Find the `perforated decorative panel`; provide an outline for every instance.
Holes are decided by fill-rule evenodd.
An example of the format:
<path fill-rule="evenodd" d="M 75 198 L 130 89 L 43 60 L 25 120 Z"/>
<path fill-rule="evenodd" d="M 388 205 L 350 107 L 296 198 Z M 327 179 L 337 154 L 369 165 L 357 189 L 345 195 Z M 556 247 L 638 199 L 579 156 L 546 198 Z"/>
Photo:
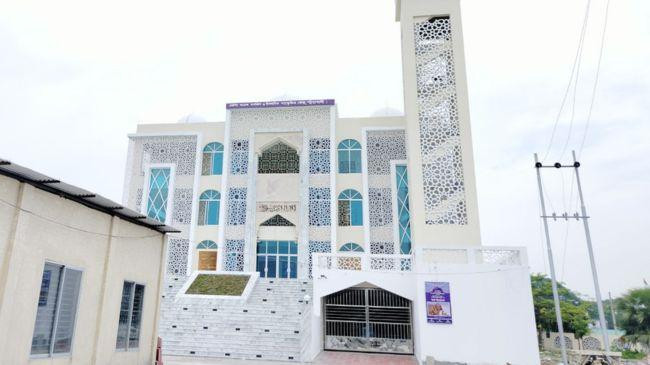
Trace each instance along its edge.
<path fill-rule="evenodd" d="M 404 160 L 408 157 L 406 155 L 405 134 L 404 130 L 379 130 L 375 131 L 369 131 L 367 136 L 368 172 L 369 175 L 390 175 L 391 160 Z"/>
<path fill-rule="evenodd" d="M 330 170 L 330 142 L 329 138 L 311 138 L 309 144 L 310 174 L 329 174 Z"/>
<path fill-rule="evenodd" d="M 313 262 L 312 253 L 331 253 L 331 241 L 309 241 L 309 256 L 308 260 L 309 270 L 309 277 L 312 278 L 312 272 Z"/>
<path fill-rule="evenodd" d="M 292 130 L 298 127 L 307 128 L 311 137 L 316 138 L 325 138 L 329 137 L 330 121 L 330 107 L 312 107 L 290 108 L 284 108 L 274 108 L 237 110 L 233 110 L 231 116 L 231 134 L 232 138 L 248 138 L 251 128 L 271 128 L 281 130 Z"/>
<path fill-rule="evenodd" d="M 405 130 L 401 129 L 395 130 L 367 130 L 368 191 L 369 231 L 371 242 L 381 242 L 386 246 L 391 246 L 390 251 L 394 251 L 394 241 L 395 237 L 393 221 L 395 212 L 393 210 L 393 198 L 396 192 L 393 191 L 392 168 L 393 161 L 403 161 L 407 159 Z"/>
<path fill-rule="evenodd" d="M 172 225 L 189 225 L 191 220 L 192 205 L 193 189 L 189 188 L 175 188 L 174 191 L 173 210 Z"/>
<path fill-rule="evenodd" d="M 391 188 L 369 188 L 368 192 L 369 194 L 369 208 L 370 226 L 373 227 L 383 226 L 392 223 L 392 209 Z"/>
<path fill-rule="evenodd" d="M 170 238 L 168 244 L 167 271 L 167 273 L 173 275 L 177 276 L 186 275 L 187 265 L 188 252 L 189 248 L 189 239 L 174 238 Z"/>
<path fill-rule="evenodd" d="M 309 224 L 315 226 L 331 226 L 330 207 L 330 188 L 323 188 L 309 187 Z"/>
<path fill-rule="evenodd" d="M 142 173 L 142 159 L 146 153 L 149 163 L 172 163 L 176 164 L 176 175 L 194 175 L 195 171 L 196 145 L 196 136 L 160 136 L 156 137 L 148 137 L 142 140 L 142 147 L 143 156 L 140 157 L 140 169 Z"/>
<path fill-rule="evenodd" d="M 230 187 L 228 194 L 228 225 L 244 225 L 246 222 L 246 208 L 247 188 L 240 188 Z"/>
<path fill-rule="evenodd" d="M 418 110 L 420 137 L 420 151 L 422 160 L 425 219 L 426 224 L 467 224 L 467 216 L 465 200 L 464 182 L 460 142 L 460 123 L 458 115 L 451 25 L 449 17 L 435 17 L 414 24 Z"/>
<path fill-rule="evenodd" d="M 373 254 L 395 254 L 394 244 L 391 242 L 371 242 L 370 245 L 370 253 Z"/>
<path fill-rule="evenodd" d="M 243 255 L 244 249 L 244 240 L 226 240 L 224 247 L 224 271 L 243 271 L 244 265 L 244 259 Z"/>
<path fill-rule="evenodd" d="M 248 173 L 248 157 L 249 141 L 246 139 L 239 139 L 237 140 L 233 140 L 231 144 L 231 160 L 230 173 L 236 175 L 244 175 Z"/>

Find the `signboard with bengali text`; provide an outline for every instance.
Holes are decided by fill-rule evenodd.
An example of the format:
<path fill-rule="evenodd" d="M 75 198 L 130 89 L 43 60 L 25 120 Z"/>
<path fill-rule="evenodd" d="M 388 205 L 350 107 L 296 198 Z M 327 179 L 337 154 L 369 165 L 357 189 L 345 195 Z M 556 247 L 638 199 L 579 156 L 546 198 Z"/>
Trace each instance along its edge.
<path fill-rule="evenodd" d="M 427 317 L 427 323 L 452 324 L 452 318 L 450 294 L 450 287 L 449 282 L 425 282 L 425 293 Z"/>

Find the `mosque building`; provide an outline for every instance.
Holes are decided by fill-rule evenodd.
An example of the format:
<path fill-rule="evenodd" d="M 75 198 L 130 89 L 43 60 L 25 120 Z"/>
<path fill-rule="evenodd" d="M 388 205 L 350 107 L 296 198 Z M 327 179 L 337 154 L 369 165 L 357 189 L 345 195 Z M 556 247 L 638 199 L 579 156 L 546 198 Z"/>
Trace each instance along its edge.
<path fill-rule="evenodd" d="M 404 115 L 384 112 L 369 118 L 339 118 L 335 99 L 227 103 L 225 122 L 209 122 L 187 118 L 180 123 L 143 124 L 130 136 L 123 197 L 124 204 L 181 232 L 170 235 L 166 255 L 166 274 L 159 329 L 165 355 L 309 361 L 325 350 L 411 354 L 422 361 L 430 359 L 471 363 L 539 364 L 528 264 L 524 248 L 487 246 L 481 244 L 459 0 L 397 0 L 396 19 L 401 24 L 404 95 Z M 242 295 L 231 298 L 185 293 L 198 274 L 243 275 L 250 277 Z"/>

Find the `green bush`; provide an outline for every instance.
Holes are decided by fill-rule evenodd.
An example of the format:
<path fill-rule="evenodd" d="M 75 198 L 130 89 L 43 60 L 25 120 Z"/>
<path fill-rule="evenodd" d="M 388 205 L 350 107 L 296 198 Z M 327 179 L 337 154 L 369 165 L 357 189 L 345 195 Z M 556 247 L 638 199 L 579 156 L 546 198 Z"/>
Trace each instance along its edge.
<path fill-rule="evenodd" d="M 642 352 L 643 351 L 629 350 L 623 350 L 622 353 L 622 358 L 625 359 L 638 360 L 642 360 L 646 358 L 646 353 Z"/>
<path fill-rule="evenodd" d="M 242 294 L 247 284 L 249 279 L 248 275 L 199 274 L 186 292 L 186 294 L 217 295 L 223 295 L 238 296 Z"/>

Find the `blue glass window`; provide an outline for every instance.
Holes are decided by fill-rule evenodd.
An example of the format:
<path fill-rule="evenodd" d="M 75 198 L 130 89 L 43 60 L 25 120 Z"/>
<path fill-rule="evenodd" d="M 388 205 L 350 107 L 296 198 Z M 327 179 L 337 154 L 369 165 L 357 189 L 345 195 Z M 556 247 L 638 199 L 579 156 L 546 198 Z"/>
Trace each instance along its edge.
<path fill-rule="evenodd" d="M 296 241 L 259 241 L 257 244 L 257 251 L 256 270 L 260 273 L 260 277 L 276 278 L 297 278 L 297 259 L 298 247 Z"/>
<path fill-rule="evenodd" d="M 223 167 L 223 153 L 224 149 L 223 144 L 217 142 L 213 142 L 206 145 L 203 150 L 202 169 L 202 175 L 221 175 Z"/>
<path fill-rule="evenodd" d="M 217 249 L 218 247 L 218 246 L 214 241 L 210 240 L 205 240 L 203 241 L 202 241 L 197 245 L 197 249 Z"/>
<path fill-rule="evenodd" d="M 409 203 L 408 180 L 407 168 L 405 165 L 396 165 L 397 206 L 398 222 L 398 229 L 400 245 L 400 252 L 403 254 L 410 254 L 412 249 L 411 244 L 410 212 Z"/>
<path fill-rule="evenodd" d="M 353 139 L 347 139 L 340 142 L 338 146 L 338 151 L 339 173 L 361 173 L 361 146 L 359 142 Z"/>
<path fill-rule="evenodd" d="M 152 168 L 150 173 L 147 212 L 147 217 L 157 220 L 164 223 L 166 219 L 166 211 L 169 192 L 170 168 Z"/>
<path fill-rule="evenodd" d="M 362 197 L 360 193 L 352 189 L 347 189 L 339 194 L 338 201 L 338 208 L 339 226 L 359 226 L 363 225 L 363 218 Z"/>
<path fill-rule="evenodd" d="M 205 190 L 201 195 L 199 199 L 199 225 L 215 225 L 219 224 L 219 220 L 220 200 L 221 197 L 219 192 L 215 190 Z"/>
<path fill-rule="evenodd" d="M 364 249 L 359 245 L 355 243 L 350 242 L 343 245 L 341 247 L 339 251 L 344 252 L 364 252 Z"/>

